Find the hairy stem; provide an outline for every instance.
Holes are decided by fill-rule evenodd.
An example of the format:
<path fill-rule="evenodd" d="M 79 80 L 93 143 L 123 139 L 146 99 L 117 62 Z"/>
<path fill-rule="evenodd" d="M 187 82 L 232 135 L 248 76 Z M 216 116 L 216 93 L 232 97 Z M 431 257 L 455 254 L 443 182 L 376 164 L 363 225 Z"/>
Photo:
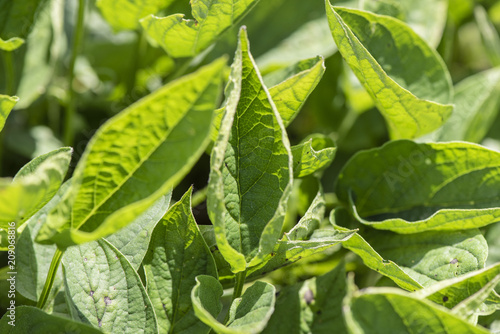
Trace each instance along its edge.
<path fill-rule="evenodd" d="M 52 259 L 47 277 L 42 291 L 39 299 L 37 303 L 37 308 L 43 309 L 47 301 L 55 279 L 62 257 L 63 253 L 58 247 Z"/>

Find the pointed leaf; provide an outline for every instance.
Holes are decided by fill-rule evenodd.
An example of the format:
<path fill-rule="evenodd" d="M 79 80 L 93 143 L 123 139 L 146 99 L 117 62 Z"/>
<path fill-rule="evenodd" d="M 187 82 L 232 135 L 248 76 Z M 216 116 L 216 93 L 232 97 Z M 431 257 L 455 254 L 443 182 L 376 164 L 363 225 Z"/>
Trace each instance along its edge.
<path fill-rule="evenodd" d="M 175 58 L 186 57 L 193 57 L 210 46 L 222 33 L 233 26 L 249 12 L 260 0 L 202 0 L 191 2 L 192 8 L 192 13 L 194 20 L 183 20 L 184 14 L 176 14 L 162 18 L 151 16 L 142 19 L 141 23 L 146 33 L 163 48 L 171 56 Z"/>
<path fill-rule="evenodd" d="M 324 135 L 316 134 L 318 135 L 313 135 L 306 141 L 301 144 L 292 147 L 293 161 L 294 173 L 294 177 L 299 178 L 307 176 L 324 169 L 328 167 L 334 159 L 337 148 L 331 139 Z"/>
<path fill-rule="evenodd" d="M 221 79 L 220 74 L 225 60 L 218 60 L 194 73 L 172 82 L 131 106 L 110 120 L 100 128 L 89 144 L 75 171 L 73 187 L 68 193 L 66 202 L 53 211 L 37 237 L 37 242 L 56 243 L 62 248 L 100 238 L 115 232 L 131 222 L 180 181 L 202 154 L 209 140 L 209 131 L 215 105 L 218 98 Z"/>
<path fill-rule="evenodd" d="M 319 186 L 319 190 L 308 209 L 297 224 L 288 232 L 284 235 L 283 240 L 307 240 L 311 236 L 314 231 L 318 229 L 321 223 L 325 216 L 325 212 L 326 208 L 323 190 L 320 183 Z"/>
<path fill-rule="evenodd" d="M 0 321 L 0 332 L 4 334 L 15 334 L 38 333 L 53 333 L 70 334 L 74 333 L 97 334 L 103 333 L 101 331 L 86 324 L 63 317 L 48 314 L 37 308 L 28 306 L 18 306 L 15 311 L 15 317 L 14 325 L 8 324 L 12 320 L 8 317 L 8 313 L 5 314 Z"/>
<path fill-rule="evenodd" d="M 403 140 L 390 142 L 380 148 L 358 152 L 345 166 L 339 176 L 336 193 L 341 201 L 350 203 L 353 212 L 359 221 L 374 228 L 391 230 L 400 233 L 415 233 L 430 230 L 453 230 L 477 228 L 500 221 L 500 209 L 498 205 L 498 188 L 500 184 L 500 153 L 478 145 L 460 142 L 419 144 L 409 141 Z"/>
<path fill-rule="evenodd" d="M 65 280 L 65 289 L 70 306 L 70 310 L 73 318 L 81 322 L 87 323 L 108 333 L 157 333 L 157 325 L 153 308 L 139 276 L 131 265 L 122 254 L 106 241 L 102 239 L 69 248 L 63 256 L 63 268 Z"/>
<path fill-rule="evenodd" d="M 327 14 L 334 39 L 342 55 L 365 88 L 375 101 L 376 105 L 386 120 L 391 139 L 416 138 L 439 128 L 451 114 L 453 107 L 445 104 L 451 102 L 452 94 L 452 86 L 450 76 L 437 52 L 429 47 L 418 35 L 402 22 L 391 17 L 378 15 L 363 11 L 331 6 L 327 1 Z"/>
<path fill-rule="evenodd" d="M 196 315 L 205 323 L 214 329 L 217 333 L 226 334 L 256 334 L 262 331 L 274 310 L 275 296 L 275 288 L 271 284 L 263 282 L 256 282 L 246 290 L 242 297 L 235 299 L 232 304 L 229 311 L 229 319 L 226 325 L 219 322 L 216 318 L 216 313 L 217 309 L 214 304 L 222 294 L 222 287 L 215 277 L 201 275 L 196 278 L 197 284 L 192 290 L 191 297 Z M 220 304 L 218 309 L 220 313 Z"/>
<path fill-rule="evenodd" d="M 2 40 L 4 39 L 0 38 L 0 50 L 9 51 L 13 51 L 17 49 L 25 43 L 25 40 L 21 38 L 15 37 L 13 37 L 7 40 Z"/>
<path fill-rule="evenodd" d="M 480 308 L 489 296 L 493 293 L 495 288 L 500 281 L 500 275 L 496 275 L 492 280 L 488 282 L 477 291 L 466 299 L 462 301 L 458 304 L 452 309 L 452 313 L 458 316 L 470 321 L 478 316 L 481 312 Z M 486 314 L 490 314 L 494 312 L 498 309 L 500 309 L 498 299 L 497 302 L 491 310 L 487 310 Z M 489 307 L 485 307 L 486 309 Z"/>
<path fill-rule="evenodd" d="M 5 95 L 1 95 L 0 93 L 0 131 L 2 130 L 5 124 L 6 120 L 10 113 L 13 108 L 19 99 L 17 96 L 12 97 Z"/>
<path fill-rule="evenodd" d="M 243 28 L 240 32 L 239 46 L 236 53 L 228 86 L 228 98 L 218 138 L 212 151 L 210 180 L 207 201 L 209 215 L 214 225 L 219 250 L 231 265 L 235 273 L 246 269 L 247 264 L 254 265 L 262 261 L 263 257 L 270 253 L 274 247 L 280 233 L 285 213 L 285 208 L 292 181 L 292 159 L 289 143 L 284 126 L 250 54 L 246 32 Z"/>
<path fill-rule="evenodd" d="M 190 294 L 195 284 L 195 277 L 199 275 L 209 275 L 217 278 L 217 269 L 213 258 L 198 228 L 191 211 L 191 188 L 178 203 L 173 205 L 157 225 L 153 232 L 149 249 L 143 263 L 145 273 L 148 283 L 147 291 L 157 315 L 160 333 L 207 333 L 210 329 L 196 317 L 191 303 Z"/>
<path fill-rule="evenodd" d="M 64 180 L 71 159 L 72 149 L 65 147 L 40 156 L 34 159 L 24 166 L 17 174 L 12 182 L 6 182 L 0 185 L 0 228 L 6 229 L 8 223 L 13 221 L 17 223 L 18 227 L 49 201 L 54 196 Z"/>

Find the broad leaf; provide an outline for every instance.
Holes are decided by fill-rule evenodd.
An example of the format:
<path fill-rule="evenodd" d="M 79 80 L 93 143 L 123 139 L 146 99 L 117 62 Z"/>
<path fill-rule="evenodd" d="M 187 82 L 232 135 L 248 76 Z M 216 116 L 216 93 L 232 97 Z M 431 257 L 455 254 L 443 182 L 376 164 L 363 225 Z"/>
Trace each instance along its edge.
<path fill-rule="evenodd" d="M 14 320 L 11 325 L 8 323 L 12 321 L 8 316 L 8 312 L 4 315 L 0 321 L 0 332 L 4 334 L 15 334 L 38 333 L 52 333 L 71 334 L 75 333 L 96 334 L 101 334 L 101 331 L 86 324 L 74 321 L 70 319 L 48 314 L 37 308 L 28 306 L 16 306 Z"/>
<path fill-rule="evenodd" d="M 7 40 L 4 40 L 0 38 L 0 50 L 7 51 L 13 51 L 17 49 L 25 43 L 25 40 L 21 38 L 15 37 L 13 37 Z"/>
<path fill-rule="evenodd" d="M 65 253 L 62 261 L 65 281 L 65 289 L 72 317 L 81 322 L 87 323 L 108 333 L 157 333 L 157 325 L 153 308 L 139 276 L 131 265 L 122 254 L 106 241 L 102 239 L 69 248 Z"/>
<path fill-rule="evenodd" d="M 56 193 L 63 181 L 67 172 L 71 158 L 72 148 L 62 148 L 37 157 L 24 166 L 17 174 L 12 182 L 8 182 L 4 179 L 0 187 L 0 228 L 8 229 L 7 228 L 9 222 L 16 222 L 19 226 L 50 200 Z"/>
<path fill-rule="evenodd" d="M 197 285 L 192 290 L 191 297 L 195 313 L 199 319 L 214 329 L 217 333 L 226 334 L 254 334 L 261 333 L 274 310 L 275 296 L 275 288 L 271 284 L 263 282 L 256 282 L 246 290 L 242 297 L 235 299 L 231 305 L 227 324 L 220 323 L 216 318 L 221 308 L 219 299 L 222 295 L 222 287 L 215 277 L 201 275 L 196 278 Z"/>
<path fill-rule="evenodd" d="M 27 0 L 23 1 L 0 1 L 0 38 L 6 40 L 14 37 L 23 38 L 27 37 L 38 14 L 41 12 L 45 5 L 49 3 L 49 0 Z"/>
<path fill-rule="evenodd" d="M 140 28 L 139 20 L 150 14 L 155 14 L 162 9 L 166 8 L 176 0 L 173 0 L 125 0 L 97 0 L 96 4 L 99 9 L 106 20 L 113 28 L 115 31 L 126 30 L 134 30 Z"/>
<path fill-rule="evenodd" d="M 5 124 L 6 120 L 10 113 L 13 108 L 19 99 L 17 96 L 12 97 L 5 95 L 0 95 L 0 131 L 2 130 Z"/>
<path fill-rule="evenodd" d="M 359 152 L 347 163 L 339 176 L 336 193 L 341 201 L 348 202 L 359 221 L 374 228 L 391 230 L 400 233 L 415 233 L 430 230 L 455 230 L 476 228 L 500 221 L 500 209 L 498 205 L 498 188 L 500 184 L 500 153 L 478 145 L 460 142 L 419 144 L 405 140 L 390 142 L 379 148 Z"/>
<path fill-rule="evenodd" d="M 227 91 L 228 98 L 217 140 L 212 151 L 210 176 L 207 202 L 209 215 L 214 225 L 217 242 L 220 251 L 233 268 L 233 272 L 243 271 L 246 267 L 258 264 L 268 254 L 272 251 L 280 234 L 292 181 L 292 157 L 286 131 L 279 115 L 250 54 L 246 31 L 242 28 L 238 47 L 233 64 Z"/>
<path fill-rule="evenodd" d="M 311 136 L 304 142 L 296 146 L 292 146 L 294 177 L 301 178 L 310 175 L 326 168 L 330 165 L 334 158 L 337 149 L 333 141 L 328 136 L 317 134 Z"/>
<path fill-rule="evenodd" d="M 148 36 L 158 43 L 169 55 L 175 58 L 186 57 L 193 57 L 210 46 L 223 32 L 233 26 L 251 10 L 260 0 L 201 0 L 191 2 L 192 8 L 192 13 L 194 20 L 183 20 L 184 14 L 176 14 L 162 18 L 150 16 L 141 20 L 141 23 Z"/>
<path fill-rule="evenodd" d="M 191 211 L 191 188 L 178 203 L 173 205 L 157 225 L 153 232 L 149 249 L 143 263 L 144 269 L 148 284 L 147 291 L 156 313 L 160 333 L 207 333 L 210 329 L 196 317 L 191 303 L 190 294 L 196 283 L 194 278 L 199 275 L 209 275 L 217 278 L 217 269 L 213 258 L 198 228 Z"/>
<path fill-rule="evenodd" d="M 418 299 L 398 289 L 390 288 L 369 288 L 358 292 L 354 292 L 344 300 L 344 313 L 347 325 L 351 332 L 360 333 L 439 333 L 447 334 L 462 333 L 489 333 L 486 329 L 474 326 L 462 319 L 451 314 L 448 310 L 425 299 Z"/>
<path fill-rule="evenodd" d="M 102 126 L 89 144 L 75 171 L 73 186 L 68 192 L 66 201 L 53 211 L 37 237 L 37 242 L 56 243 L 61 248 L 97 239 L 113 233 L 127 225 L 165 194 L 183 178 L 199 158 L 209 141 L 209 132 L 215 105 L 218 98 L 221 79 L 220 73 L 224 64 L 224 60 L 218 60 L 194 73 L 172 82 L 131 106 Z"/>
<path fill-rule="evenodd" d="M 391 17 L 378 15 L 367 12 L 332 6 L 327 3 L 327 14 L 334 39 L 342 55 L 365 88 L 375 101 L 376 105 L 386 120 L 391 139 L 416 138 L 439 128 L 451 114 L 453 106 L 444 104 L 452 102 L 452 86 L 450 76 L 437 52 L 429 47 L 418 35 L 402 22 Z"/>
<path fill-rule="evenodd" d="M 276 334 L 304 334 L 308 333 L 323 334 L 327 334 L 332 333 L 333 329 L 336 333 L 345 333 L 346 330 L 342 314 L 342 301 L 346 293 L 346 275 L 343 261 L 335 269 L 321 276 L 311 278 L 301 283 L 285 288 L 280 291 L 276 301 L 275 310 L 270 320 L 263 333 Z"/>

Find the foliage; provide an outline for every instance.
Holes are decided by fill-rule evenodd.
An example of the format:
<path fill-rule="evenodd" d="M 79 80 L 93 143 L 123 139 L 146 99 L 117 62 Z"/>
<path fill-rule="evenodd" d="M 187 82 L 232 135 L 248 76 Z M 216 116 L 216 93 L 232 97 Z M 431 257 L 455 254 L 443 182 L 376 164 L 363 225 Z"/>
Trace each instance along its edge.
<path fill-rule="evenodd" d="M 84 1 L 32 0 L 23 2 L 0 0 L 0 131 L 0 239 L 1 333 L 298 333 L 494 333 L 500 330 L 500 48 L 500 6 L 494 1 L 451 0 L 269 1 L 247 0 Z"/>

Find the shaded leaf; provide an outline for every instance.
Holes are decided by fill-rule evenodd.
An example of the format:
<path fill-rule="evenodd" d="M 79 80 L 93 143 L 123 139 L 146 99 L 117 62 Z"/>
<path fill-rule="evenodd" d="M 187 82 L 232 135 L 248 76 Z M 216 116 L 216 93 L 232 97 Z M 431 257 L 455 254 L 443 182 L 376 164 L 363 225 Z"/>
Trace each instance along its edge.
<path fill-rule="evenodd" d="M 0 131 L 2 130 L 5 124 L 6 120 L 10 113 L 13 108 L 19 99 L 19 98 L 15 96 L 11 97 L 6 95 L 0 95 Z"/>
<path fill-rule="evenodd" d="M 284 234 L 283 240 L 307 240 L 311 236 L 314 231 L 318 229 L 321 223 L 325 216 L 325 209 L 326 209 L 324 196 L 323 191 L 321 184 L 318 184 L 319 189 L 317 193 L 309 207 L 305 213 L 296 225 L 288 232 Z"/>
<path fill-rule="evenodd" d="M 327 168 L 333 160 L 337 149 L 333 141 L 329 137 L 318 134 L 316 135 L 311 135 L 307 141 L 292 147 L 293 161 L 294 173 L 294 177 L 301 178 Z"/>
<path fill-rule="evenodd" d="M 36 19 L 37 15 L 41 12 L 45 5 L 50 2 L 47 0 L 28 0 L 24 1 L 4 1 L 0 2 L 0 38 L 6 40 L 15 37 L 22 38 L 26 38 L 31 30 L 33 23 Z"/>

